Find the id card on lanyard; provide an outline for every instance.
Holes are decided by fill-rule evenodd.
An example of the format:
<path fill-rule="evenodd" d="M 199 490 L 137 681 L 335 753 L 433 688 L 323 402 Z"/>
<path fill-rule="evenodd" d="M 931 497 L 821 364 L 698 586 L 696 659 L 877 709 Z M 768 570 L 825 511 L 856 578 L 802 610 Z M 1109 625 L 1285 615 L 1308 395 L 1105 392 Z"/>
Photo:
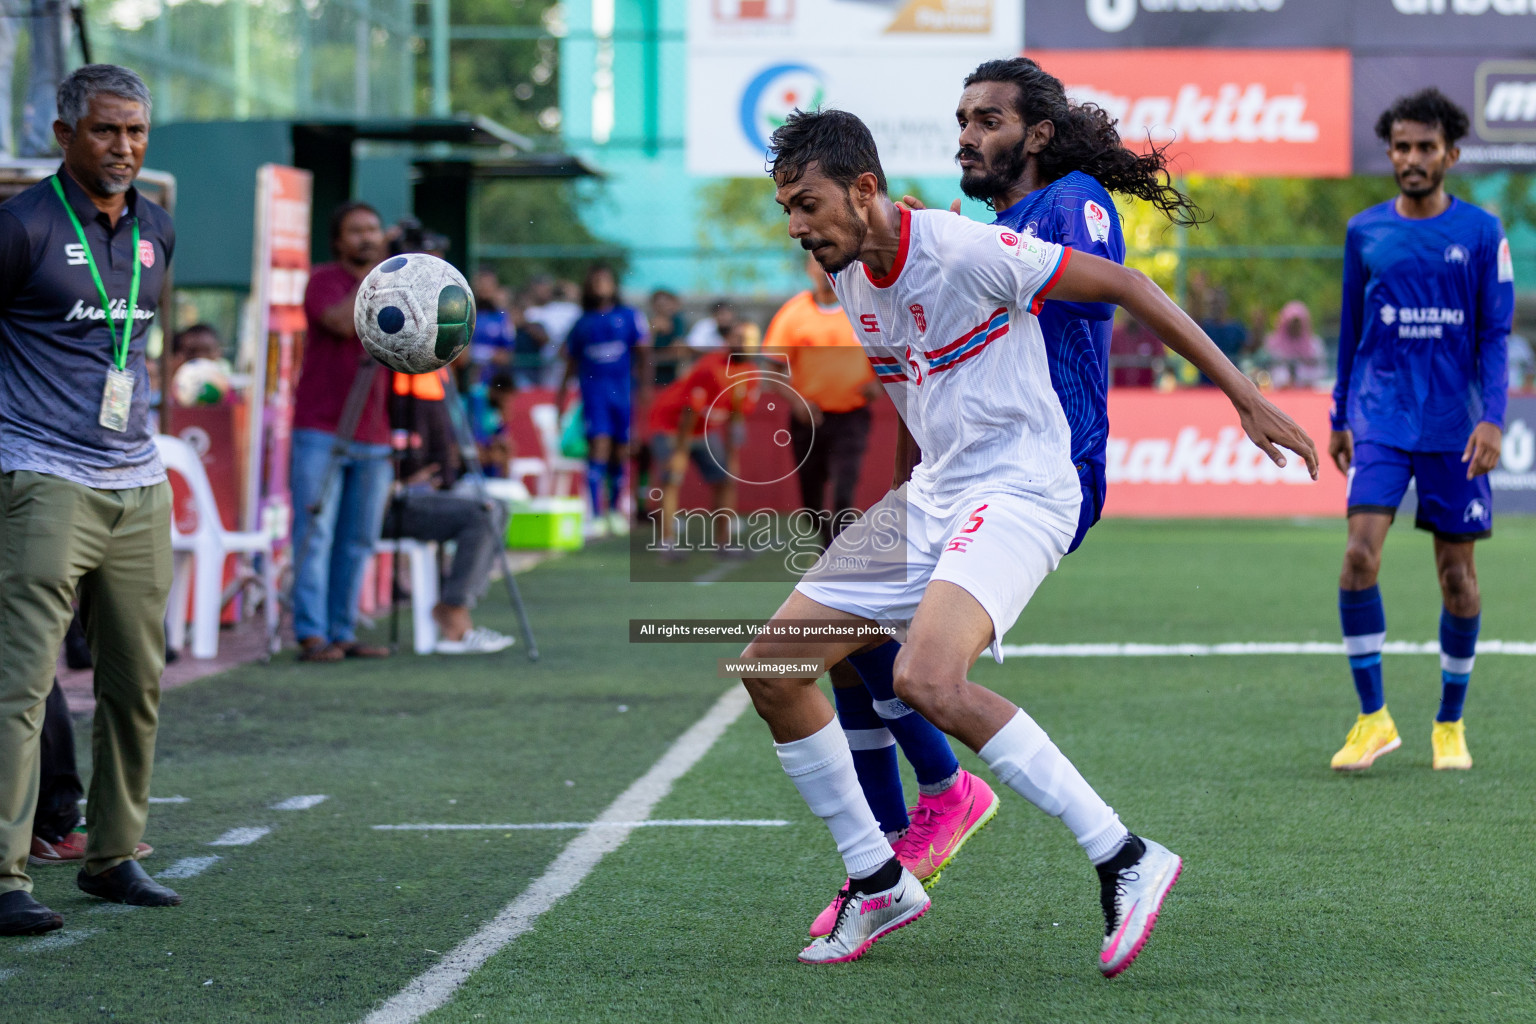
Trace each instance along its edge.
<path fill-rule="evenodd" d="M 140 284 L 141 267 L 139 222 L 135 216 L 132 228 L 132 273 L 125 320 L 119 335 L 109 298 L 81 223 L 67 200 L 59 177 L 55 174 L 50 181 L 74 228 L 100 299 L 112 344 L 112 363 L 107 372 L 98 422 L 103 428 L 119 432 L 127 431 L 135 381 L 134 375 L 126 370 L 126 365 Z"/>

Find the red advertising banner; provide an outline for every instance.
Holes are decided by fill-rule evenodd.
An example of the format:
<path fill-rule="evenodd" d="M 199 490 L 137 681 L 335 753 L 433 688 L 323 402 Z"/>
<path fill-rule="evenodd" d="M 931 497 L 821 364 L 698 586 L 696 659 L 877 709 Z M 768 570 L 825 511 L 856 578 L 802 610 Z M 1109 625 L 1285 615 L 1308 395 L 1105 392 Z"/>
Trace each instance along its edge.
<path fill-rule="evenodd" d="M 1108 495 L 1104 515 L 1132 517 L 1249 517 L 1344 516 L 1346 478 L 1325 460 L 1331 396 L 1308 391 L 1277 391 L 1268 396 L 1310 434 L 1322 460 L 1318 481 L 1312 482 L 1301 458 L 1289 456 L 1286 468 L 1276 467 L 1243 433 L 1231 405 L 1222 393 L 1212 387 L 1164 393 L 1140 389 L 1112 389 L 1109 396 L 1110 435 L 1107 451 Z"/>
<path fill-rule="evenodd" d="M 258 169 L 251 310 L 255 322 L 248 333 L 254 345 L 243 361 L 252 378 L 249 436 L 250 454 L 244 502 L 244 528 L 269 533 L 279 547 L 287 541 L 291 517 L 288 477 L 293 394 L 306 325 L 303 309 L 303 297 L 309 274 L 309 234 L 312 182 L 310 171 L 267 163 Z"/>
<path fill-rule="evenodd" d="M 1026 53 L 1063 82 L 1074 101 L 1097 104 L 1119 121 L 1120 134 L 1128 146 L 1144 151 L 1151 145 L 1168 146 L 1177 170 L 1185 173 L 1326 177 L 1347 176 L 1351 169 L 1351 55 L 1345 50 L 1148 49 L 1119 51 L 1110 56 L 1090 51 L 1030 50 Z"/>

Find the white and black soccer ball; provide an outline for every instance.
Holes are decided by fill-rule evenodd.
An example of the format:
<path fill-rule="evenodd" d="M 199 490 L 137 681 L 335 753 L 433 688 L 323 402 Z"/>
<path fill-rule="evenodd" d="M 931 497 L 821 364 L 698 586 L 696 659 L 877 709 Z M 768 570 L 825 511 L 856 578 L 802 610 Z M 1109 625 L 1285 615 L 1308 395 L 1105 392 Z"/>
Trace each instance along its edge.
<path fill-rule="evenodd" d="M 367 352 L 393 370 L 411 375 L 435 371 L 453 361 L 468 345 L 474 329 L 475 307 L 468 283 L 455 267 L 441 259 L 421 252 L 394 256 L 377 265 L 360 283 L 354 310 L 354 327 Z"/>

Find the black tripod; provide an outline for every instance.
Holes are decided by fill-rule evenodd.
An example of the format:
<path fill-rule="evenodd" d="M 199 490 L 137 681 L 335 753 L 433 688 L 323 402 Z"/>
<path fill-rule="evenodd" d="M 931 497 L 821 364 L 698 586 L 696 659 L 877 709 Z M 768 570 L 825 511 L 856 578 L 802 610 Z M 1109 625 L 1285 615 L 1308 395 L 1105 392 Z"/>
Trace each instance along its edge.
<path fill-rule="evenodd" d="M 334 436 L 328 462 L 316 500 L 308 507 L 311 524 L 293 562 L 295 569 L 304 562 L 315 533 L 314 524 L 327 502 L 353 441 L 380 365 L 371 357 L 364 354 L 354 375 Z M 446 375 L 445 398 L 454 432 L 465 466 L 465 475 L 488 520 L 491 514 L 477 451 L 462 410 L 462 405 L 451 372 Z M 496 556 L 530 661 L 538 660 L 537 647 L 520 593 L 507 561 L 504 545 L 497 545 Z M 395 570 L 391 590 L 392 619 L 390 648 L 398 647 L 398 603 L 395 599 L 399 581 L 399 525 L 402 519 L 396 503 L 395 528 L 396 553 L 394 559 Z M 399 503 L 401 491 L 397 485 L 390 501 Z M 396 450 L 391 456 L 398 462 L 405 453 Z"/>

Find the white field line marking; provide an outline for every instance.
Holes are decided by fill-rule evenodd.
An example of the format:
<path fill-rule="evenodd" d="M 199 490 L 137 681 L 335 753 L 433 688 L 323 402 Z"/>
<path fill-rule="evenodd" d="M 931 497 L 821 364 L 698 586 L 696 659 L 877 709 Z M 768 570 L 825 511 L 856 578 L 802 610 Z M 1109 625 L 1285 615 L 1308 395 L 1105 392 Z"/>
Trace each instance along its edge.
<path fill-rule="evenodd" d="M 88 929 L 57 931 L 43 938 L 19 946 L 17 951 L 29 953 L 45 952 L 73 946 L 98 933 L 99 929 Z"/>
<path fill-rule="evenodd" d="M 508 824 L 415 824 L 375 825 L 371 829 L 382 831 L 521 831 L 572 830 L 594 828 L 689 827 L 784 827 L 790 825 L 790 821 L 775 819 L 650 819 L 634 821 L 561 822 Z"/>
<path fill-rule="evenodd" d="M 179 859 L 154 876 L 159 879 L 185 879 L 194 877 L 206 870 L 221 859 L 218 855 L 201 856 Z"/>
<path fill-rule="evenodd" d="M 1300 655 L 1343 655 L 1345 651 L 1343 643 L 1305 642 L 1232 642 L 1213 644 L 1196 644 L 1098 643 L 1003 645 L 1001 649 L 1005 657 L 1114 657 Z M 1480 640 L 1477 646 L 1478 655 L 1500 654 L 1536 657 L 1536 642 Z M 1383 654 L 1439 654 L 1438 641 L 1419 642 L 1389 641 L 1383 647 Z"/>
<path fill-rule="evenodd" d="M 229 830 L 219 837 L 206 845 L 212 846 L 243 846 L 252 844 L 271 832 L 271 827 L 257 826 L 255 827 L 240 827 Z"/>
<path fill-rule="evenodd" d="M 704 586 L 713 584 L 719 581 L 736 569 L 741 564 L 723 561 L 695 578 L 692 582 L 696 585 Z"/>
<path fill-rule="evenodd" d="M 576 889 L 606 855 L 621 847 L 632 831 L 622 826 L 609 828 L 590 827 L 577 834 L 538 879 L 488 923 L 368 1016 L 364 1024 L 410 1024 L 447 1003 L 458 987 L 493 954 L 533 927 L 539 917 L 560 899 Z M 675 782 L 691 769 L 750 705 L 745 689 L 732 686 L 702 718 L 681 735 L 642 777 L 617 797 L 596 821 L 626 823 L 646 819 L 653 808 L 670 792 Z"/>
<path fill-rule="evenodd" d="M 271 809 L 276 810 L 292 811 L 309 809 L 329 799 L 327 795 L 302 795 L 291 797 L 271 805 Z"/>
<path fill-rule="evenodd" d="M 169 797 L 149 797 L 148 802 L 152 804 L 180 804 L 190 802 L 189 798 L 179 795 Z"/>
<path fill-rule="evenodd" d="M 110 903 L 102 903 L 87 911 L 92 914 L 117 915 L 135 912 L 143 908 L 133 905 Z"/>
<path fill-rule="evenodd" d="M 20 973 L 19 969 L 10 968 L 0 969 L 0 983 L 5 982 Z"/>

